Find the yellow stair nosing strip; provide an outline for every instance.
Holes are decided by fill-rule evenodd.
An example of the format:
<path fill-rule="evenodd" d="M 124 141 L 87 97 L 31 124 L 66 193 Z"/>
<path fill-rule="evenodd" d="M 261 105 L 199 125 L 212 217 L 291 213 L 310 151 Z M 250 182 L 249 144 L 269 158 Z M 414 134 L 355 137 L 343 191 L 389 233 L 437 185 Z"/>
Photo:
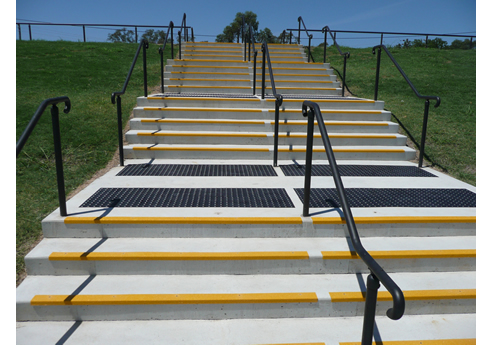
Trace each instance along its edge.
<path fill-rule="evenodd" d="M 215 86 L 201 85 L 195 86 L 197 85 L 165 85 L 165 87 L 172 88 L 203 88 L 222 89 L 252 89 L 252 87 L 250 86 Z"/>
<path fill-rule="evenodd" d="M 410 217 L 412 216 L 405 216 L 401 217 L 354 217 L 355 224 L 403 224 L 444 223 L 476 223 L 476 216 L 438 216 L 434 217 L 418 216 Z M 346 220 L 338 217 L 312 217 L 313 224 L 345 224 Z"/>
<path fill-rule="evenodd" d="M 408 301 L 425 300 L 461 299 L 476 299 L 476 289 L 441 289 L 439 290 L 411 290 L 403 291 L 404 298 Z M 330 292 L 331 301 L 334 303 L 353 302 L 365 302 L 365 293 L 358 291 L 356 292 Z M 377 301 L 392 301 L 392 295 L 387 291 L 379 291 Z"/>
<path fill-rule="evenodd" d="M 317 103 L 331 103 L 329 102 L 336 103 L 375 103 L 375 101 L 373 100 L 359 100 L 361 99 L 354 100 L 350 99 L 346 100 L 342 99 L 311 99 L 310 101 Z M 283 102 L 304 102 L 304 99 L 283 99 Z M 270 102 L 274 102 L 277 100 L 273 99 L 266 99 L 266 101 Z"/>
<path fill-rule="evenodd" d="M 348 153 L 350 152 L 379 153 L 402 153 L 406 151 L 403 149 L 362 149 L 334 148 L 333 147 L 333 152 L 338 152 L 340 153 L 344 152 Z M 306 148 L 280 148 L 279 147 L 278 152 L 306 152 Z M 325 152 L 325 148 L 313 148 L 313 152 Z"/>
<path fill-rule="evenodd" d="M 181 123 L 202 124 L 233 124 L 256 125 L 264 125 L 266 122 L 259 120 L 243 120 L 211 119 L 170 119 L 166 118 L 164 119 L 142 119 L 139 121 L 146 123 L 152 123 L 156 122 L 159 123 Z"/>
<path fill-rule="evenodd" d="M 355 113 L 368 114 L 381 114 L 384 112 L 380 110 L 355 110 L 335 109 L 331 110 L 329 109 L 325 109 L 321 111 L 323 114 L 326 113 L 347 113 L 351 114 Z M 303 110 L 297 109 L 280 109 L 281 113 L 285 112 L 286 113 L 297 113 L 301 114 Z M 268 112 L 275 112 L 275 109 L 269 109 Z"/>
<path fill-rule="evenodd" d="M 369 254 L 375 259 L 406 259 L 451 258 L 472 258 L 476 257 L 476 249 L 454 249 L 452 250 L 402 250 L 380 251 L 369 251 Z M 360 259 L 356 252 L 344 251 L 321 251 L 324 260 L 330 260 Z"/>
<path fill-rule="evenodd" d="M 191 99 L 196 100 L 204 101 L 202 100 L 211 101 L 244 101 L 259 102 L 261 101 L 257 98 L 224 98 L 204 97 L 194 97 Z M 150 96 L 146 99 L 153 100 L 190 100 L 190 97 L 160 97 Z"/>
<path fill-rule="evenodd" d="M 272 251 L 270 252 L 92 252 L 88 253 L 82 252 L 53 252 L 49 257 L 49 261 L 121 261 L 132 260 L 145 261 L 149 260 L 170 261 L 212 261 L 221 260 L 225 261 L 238 260 L 308 260 L 309 256 L 307 251 Z"/>
<path fill-rule="evenodd" d="M 372 342 L 372 345 L 475 345 L 477 340 L 468 338 L 466 339 L 445 339 L 423 340 L 409 340 L 389 341 L 385 340 L 384 342 L 376 341 L 378 342 Z M 361 345 L 361 342 L 339 342 L 339 345 Z"/>
<path fill-rule="evenodd" d="M 150 132 L 152 133 L 144 132 L 137 132 L 137 136 L 176 136 L 199 137 L 255 137 L 267 137 L 267 134 L 263 133 L 207 133 L 185 132 L 169 132 L 165 133 L 161 132 Z"/>
<path fill-rule="evenodd" d="M 150 147 L 144 146 L 136 146 L 132 148 L 135 151 L 142 151 L 146 150 L 155 151 L 200 151 L 235 152 L 269 152 L 269 148 L 258 148 L 228 147 L 184 147 L 174 146 L 164 147 L 148 146 Z"/>
<path fill-rule="evenodd" d="M 222 225 L 256 224 L 269 224 L 298 225 L 302 224 L 302 217 L 81 217 L 69 216 L 64 219 L 64 224 L 203 224 Z"/>
<path fill-rule="evenodd" d="M 237 304 L 280 303 L 314 303 L 318 302 L 317 295 L 313 292 L 306 292 L 302 293 L 261 293 L 221 294 L 120 294 L 98 295 L 37 295 L 32 298 L 31 305 L 35 306 L 74 305 L 140 305 L 163 304 L 171 305 L 194 304 Z"/>
<path fill-rule="evenodd" d="M 348 122 L 338 121 L 325 121 L 325 126 L 388 126 L 390 125 L 386 122 L 360 122 L 352 121 Z M 281 122 L 279 122 L 279 125 L 307 125 L 307 120 L 285 120 Z M 316 126 L 319 123 L 316 121 L 313 122 Z M 276 121 L 271 121 L 271 124 L 274 125 Z"/>
<path fill-rule="evenodd" d="M 184 68 L 218 68 L 239 69 L 249 69 L 249 67 L 239 66 L 216 66 L 198 65 L 171 65 L 171 67 Z M 194 72 L 189 72 L 192 73 Z"/>
<path fill-rule="evenodd" d="M 347 134 L 338 134 L 334 133 L 332 134 L 328 134 L 329 138 L 348 139 L 396 139 L 397 137 L 396 135 L 386 134 L 359 134 L 355 135 Z M 300 133 L 291 133 L 287 134 L 279 134 L 279 138 L 306 138 L 308 134 Z M 321 138 L 321 134 L 315 132 L 313 135 L 314 138 Z"/>
<path fill-rule="evenodd" d="M 178 81 L 223 81 L 228 82 L 226 81 L 237 82 L 249 82 L 252 80 L 248 79 L 215 79 L 197 78 L 169 78 L 169 80 Z"/>
<path fill-rule="evenodd" d="M 144 107 L 143 110 L 146 111 L 195 111 L 193 112 L 200 111 L 206 111 L 229 112 L 260 112 L 261 114 L 262 110 L 260 109 L 254 109 L 232 108 L 207 108 L 197 107 L 195 108 L 191 107 L 187 108 L 169 107 Z"/>

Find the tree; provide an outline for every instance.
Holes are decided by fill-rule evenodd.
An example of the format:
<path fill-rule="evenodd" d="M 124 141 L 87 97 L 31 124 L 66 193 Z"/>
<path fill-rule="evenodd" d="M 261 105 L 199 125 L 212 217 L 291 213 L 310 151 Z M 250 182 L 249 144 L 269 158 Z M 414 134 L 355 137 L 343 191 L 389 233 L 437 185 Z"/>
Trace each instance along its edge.
<path fill-rule="evenodd" d="M 113 34 L 108 34 L 108 36 L 107 40 L 113 42 L 134 43 L 135 41 L 135 32 L 132 30 L 128 30 L 125 28 L 121 29 L 117 29 Z"/>
<path fill-rule="evenodd" d="M 262 43 L 265 41 L 268 43 L 276 43 L 278 42 L 276 37 L 273 34 L 269 28 L 264 28 L 266 29 L 262 30 L 259 31 L 255 40 L 260 43 Z"/>
<path fill-rule="evenodd" d="M 163 44 L 164 42 L 165 37 L 166 33 L 162 30 L 159 30 L 147 29 L 142 36 L 142 39 L 146 39 L 149 43 Z"/>
<path fill-rule="evenodd" d="M 245 13 L 238 12 L 233 22 L 225 27 L 222 34 L 217 35 L 216 42 L 233 42 L 237 40 L 242 35 L 241 29 L 243 22 L 243 15 L 244 17 L 245 28 L 244 26 L 245 33 L 249 33 L 249 25 L 251 25 L 255 33 L 258 29 L 259 23 L 257 20 L 257 15 L 250 11 L 243 12 Z"/>

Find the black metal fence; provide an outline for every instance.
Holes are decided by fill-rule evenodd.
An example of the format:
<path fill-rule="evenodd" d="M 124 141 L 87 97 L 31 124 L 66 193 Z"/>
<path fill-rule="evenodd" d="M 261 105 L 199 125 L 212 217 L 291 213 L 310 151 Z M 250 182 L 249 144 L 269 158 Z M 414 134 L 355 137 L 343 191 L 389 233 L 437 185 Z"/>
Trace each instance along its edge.
<path fill-rule="evenodd" d="M 89 24 L 85 23 L 81 24 L 61 23 L 39 23 L 21 22 L 17 22 L 17 35 L 19 40 L 27 39 L 31 40 L 36 39 L 44 39 L 41 32 L 36 36 L 36 27 L 46 27 L 51 26 L 60 27 L 60 26 L 73 28 L 75 27 L 79 29 L 79 34 L 72 33 L 71 37 L 80 37 L 74 40 L 83 40 L 83 42 L 87 42 L 87 29 L 107 29 L 108 31 L 115 30 L 118 28 L 130 28 L 134 29 L 135 41 L 137 44 L 139 41 L 139 34 L 143 34 L 145 30 L 152 29 L 167 29 L 168 26 L 145 25 L 123 24 Z M 106 37 L 96 41 L 107 41 L 107 34 Z M 175 26 L 175 28 L 180 28 L 182 27 Z M 26 34 L 26 29 L 27 31 L 27 37 Z"/>

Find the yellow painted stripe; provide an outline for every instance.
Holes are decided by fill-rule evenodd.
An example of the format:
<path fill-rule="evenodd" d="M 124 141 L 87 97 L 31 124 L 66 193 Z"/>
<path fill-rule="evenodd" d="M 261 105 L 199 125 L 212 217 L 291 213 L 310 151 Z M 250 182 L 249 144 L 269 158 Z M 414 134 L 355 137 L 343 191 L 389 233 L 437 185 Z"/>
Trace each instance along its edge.
<path fill-rule="evenodd" d="M 271 344 L 257 344 L 260 345 L 327 345 L 323 342 L 318 342 L 316 343 L 287 343 L 277 344 L 279 343 Z"/>
<path fill-rule="evenodd" d="M 311 99 L 310 101 L 317 103 L 368 103 L 375 103 L 375 101 L 373 100 L 353 100 L 333 99 Z M 284 99 L 283 102 L 300 102 L 300 103 L 304 102 L 304 99 Z M 266 99 L 266 101 L 271 102 L 275 102 L 275 99 Z"/>
<path fill-rule="evenodd" d="M 361 135 L 339 134 L 329 134 L 329 138 L 335 138 L 342 139 L 342 138 L 351 139 L 394 139 L 398 137 L 395 135 L 374 135 L 370 134 L 366 135 L 361 134 Z M 289 133 L 290 134 L 279 134 L 279 137 L 286 138 L 306 138 L 308 134 L 297 133 L 293 134 Z M 312 135 L 315 138 L 321 138 L 321 134 L 316 134 L 316 133 Z"/>
<path fill-rule="evenodd" d="M 180 59 L 175 59 L 175 61 L 192 62 L 227 62 L 238 63 L 242 63 L 246 64 L 249 63 L 248 61 L 238 60 L 217 59 L 184 59 L 178 60 Z M 211 67 L 213 66 L 209 66 L 207 67 Z"/>
<path fill-rule="evenodd" d="M 406 151 L 403 149 L 358 149 L 338 148 L 333 148 L 333 152 L 348 152 L 361 152 L 382 153 L 402 153 Z M 279 148 L 278 151 L 281 152 L 306 152 L 306 148 Z M 325 148 L 313 148 L 313 152 L 325 152 Z"/>
<path fill-rule="evenodd" d="M 188 85 L 190 86 L 184 85 L 183 86 L 177 85 L 165 85 L 166 87 L 171 88 L 199 88 L 203 89 L 203 88 L 222 89 L 252 89 L 252 87 L 248 86 L 210 86 L 206 85 L 202 86 L 196 86 Z"/>
<path fill-rule="evenodd" d="M 259 102 L 261 101 L 257 98 L 225 98 L 203 97 L 192 97 L 194 98 L 186 97 L 160 97 L 150 96 L 152 97 L 147 97 L 147 99 L 154 100 L 184 100 L 189 101 L 190 99 L 204 101 L 244 101 Z"/>
<path fill-rule="evenodd" d="M 325 109 L 321 111 L 323 114 L 328 113 L 346 113 L 353 114 L 351 113 L 371 114 L 380 114 L 383 112 L 379 110 L 345 110 L 341 109 L 335 110 L 329 110 Z M 297 113 L 301 114 L 303 110 L 297 109 L 280 109 L 280 112 L 291 113 Z M 269 109 L 268 112 L 275 112 L 275 109 Z"/>
<path fill-rule="evenodd" d="M 174 71 L 169 72 L 172 74 L 190 74 L 209 75 L 249 75 L 249 73 L 230 72 L 190 72 Z"/>
<path fill-rule="evenodd" d="M 215 79 L 197 78 L 169 78 L 169 80 L 180 81 L 222 81 L 226 82 L 230 81 L 235 82 L 249 82 L 252 80 L 248 79 Z"/>
<path fill-rule="evenodd" d="M 304 293 L 255 293 L 233 294 L 122 294 L 118 295 L 114 294 L 106 295 L 35 295 L 31 301 L 31 305 L 35 306 L 74 305 L 138 305 L 161 304 L 175 305 L 178 304 L 238 304 L 261 303 L 314 303 L 318 301 L 317 295 L 311 291 Z"/>
<path fill-rule="evenodd" d="M 416 300 L 432 300 L 455 299 L 476 299 L 476 289 L 450 289 L 448 290 L 413 290 L 403 291 L 403 295 L 407 301 Z M 359 291 L 357 292 L 330 292 L 331 299 L 333 303 L 346 302 L 365 302 L 365 293 Z M 392 295 L 387 291 L 379 291 L 377 301 L 392 301 Z"/>
<path fill-rule="evenodd" d="M 205 111 L 224 112 L 232 112 L 230 111 L 239 112 L 260 112 L 261 114 L 262 110 L 260 109 L 254 109 L 232 108 L 199 108 L 201 107 L 195 108 L 188 108 L 166 107 L 144 107 L 143 110 L 146 111 L 194 111 L 194 112 L 198 111 L 202 111 L 207 112 Z"/>
<path fill-rule="evenodd" d="M 276 87 L 276 89 L 281 90 L 325 90 L 330 91 L 337 90 L 337 88 L 332 88 L 314 87 L 282 87 L 278 86 L 280 87 Z M 271 89 L 271 87 L 266 87 L 266 89 Z M 257 87 L 257 89 L 260 89 L 262 87 Z"/>
<path fill-rule="evenodd" d="M 148 123 L 176 123 L 209 124 L 247 124 L 264 125 L 266 121 L 254 120 L 216 120 L 210 119 L 212 120 L 204 119 L 141 119 L 141 122 Z"/>
<path fill-rule="evenodd" d="M 235 225 L 242 224 L 302 224 L 302 217 L 101 217 L 77 217 L 69 216 L 64 219 L 64 224 L 214 224 L 218 225 L 222 224 L 227 225 L 231 224 Z"/>
<path fill-rule="evenodd" d="M 310 77 L 325 78 L 331 76 L 330 74 L 307 74 L 289 73 L 290 74 L 284 73 L 275 73 L 274 71 L 274 77 L 279 76 L 293 76 Z M 260 76 L 262 75 L 262 73 L 258 73 L 255 75 Z M 312 69 L 315 70 L 324 70 L 322 69 Z M 302 70 L 311 70 L 306 68 Z"/>
<path fill-rule="evenodd" d="M 404 250 L 382 251 L 369 251 L 369 254 L 375 259 L 411 259 L 434 258 L 453 258 L 476 257 L 476 250 L 472 249 L 466 250 Z M 344 251 L 321 251 L 324 260 L 328 260 L 343 259 L 341 260 L 350 259 L 360 259 L 356 252 Z"/>
<path fill-rule="evenodd" d="M 148 260 L 187 261 L 226 260 L 306 260 L 310 258 L 306 251 L 274 251 L 272 252 L 93 252 L 89 253 L 79 252 L 54 252 L 49 256 L 49 260 L 54 261 L 116 261 L 135 260 L 144 261 Z"/>
<path fill-rule="evenodd" d="M 336 121 L 330 122 L 326 121 L 324 126 L 389 126 L 389 124 L 384 122 L 357 122 L 353 121 L 347 122 L 340 122 Z M 279 125 L 307 125 L 307 120 L 304 121 L 300 120 L 295 120 L 287 121 L 289 120 L 286 120 L 279 122 Z M 316 121 L 313 122 L 316 126 L 319 123 Z M 271 121 L 271 124 L 274 125 L 276 121 Z"/>
<path fill-rule="evenodd" d="M 298 83 L 302 84 L 307 83 L 317 83 L 328 84 L 332 84 L 335 82 L 333 81 L 314 81 L 296 80 L 279 80 L 275 81 L 276 84 L 283 83 L 288 83 L 286 82 L 293 83 Z M 271 80 L 267 80 L 268 82 Z"/>
<path fill-rule="evenodd" d="M 173 69 L 174 67 L 179 68 L 210 68 L 217 69 L 215 68 L 221 69 L 219 68 L 236 69 L 249 69 L 249 67 L 237 66 L 215 66 L 197 65 L 172 65 Z M 188 73 L 192 73 L 194 72 L 190 72 Z"/>
<path fill-rule="evenodd" d="M 323 65 L 323 63 L 304 62 L 302 61 L 283 61 L 285 62 L 279 61 L 271 61 L 271 63 L 284 64 L 301 64 L 318 65 Z M 262 63 L 262 60 L 257 60 L 257 64 L 258 64 Z"/>
<path fill-rule="evenodd" d="M 476 339 L 438 339 L 436 340 L 421 340 L 399 341 L 389 341 L 385 340 L 384 342 L 382 341 L 373 342 L 372 345 L 476 345 Z M 339 342 L 339 345 L 361 345 L 361 342 Z"/>
<path fill-rule="evenodd" d="M 149 147 L 138 146 L 133 148 L 133 150 L 138 151 L 148 150 L 155 151 L 211 151 L 230 152 L 228 151 L 237 152 L 269 152 L 269 148 L 235 148 L 213 147 L 178 147 L 174 146 L 166 147 L 155 147 L 157 146 Z"/>
<path fill-rule="evenodd" d="M 438 223 L 476 223 L 476 216 L 461 216 L 427 217 L 423 216 L 421 217 L 354 217 L 355 224 L 409 224 Z M 346 224 L 345 219 L 340 218 L 336 217 L 312 217 L 313 224 Z"/>
<path fill-rule="evenodd" d="M 175 136 L 198 137 L 267 137 L 267 134 L 263 133 L 202 133 L 190 132 L 184 133 L 170 132 L 166 133 L 160 132 L 151 133 L 147 132 L 138 132 L 137 135 L 140 136 Z"/>

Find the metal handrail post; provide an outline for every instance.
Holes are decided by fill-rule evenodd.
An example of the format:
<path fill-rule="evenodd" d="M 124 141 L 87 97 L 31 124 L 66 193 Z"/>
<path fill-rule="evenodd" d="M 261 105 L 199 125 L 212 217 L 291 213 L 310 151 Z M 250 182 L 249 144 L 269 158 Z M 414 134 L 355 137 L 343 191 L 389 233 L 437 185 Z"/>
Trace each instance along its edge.
<path fill-rule="evenodd" d="M 380 286 L 379 280 L 372 272 L 367 276 L 366 295 L 366 299 L 364 313 L 363 325 L 361 345 L 372 345 L 373 341 L 373 337 L 375 322 L 375 317 L 377 300 L 378 290 Z"/>
<path fill-rule="evenodd" d="M 55 160 L 56 168 L 57 181 L 58 191 L 58 196 L 60 208 L 60 212 L 61 216 L 67 216 L 66 198 L 65 191 L 64 177 L 63 168 L 63 162 L 61 144 L 60 130 L 59 121 L 59 111 L 57 106 L 53 103 L 51 110 L 52 122 L 54 141 Z"/>
<path fill-rule="evenodd" d="M 124 161 L 123 140 L 123 134 L 122 119 L 121 98 L 118 94 L 116 101 L 117 101 L 117 112 L 118 132 L 119 152 L 120 166 L 124 166 Z"/>
<path fill-rule="evenodd" d="M 262 94 L 261 99 L 264 99 L 265 97 L 265 87 L 266 89 L 265 82 L 265 70 L 266 56 L 264 44 L 263 42 L 262 49 Z"/>
<path fill-rule="evenodd" d="M 346 71 L 347 57 L 349 56 L 345 55 L 344 54 L 344 59 L 343 76 L 342 92 L 342 96 L 343 98 L 345 93 L 346 77 Z"/>
<path fill-rule="evenodd" d="M 327 27 L 323 28 L 324 32 L 324 58 L 323 62 L 326 63 L 326 57 L 327 41 L 327 32 L 326 28 Z"/>
<path fill-rule="evenodd" d="M 427 130 L 428 117 L 430 102 L 428 99 L 425 101 L 424 114 L 423 124 L 422 131 L 421 140 L 419 158 L 419 162 L 418 167 L 422 169 L 425 149 L 426 134 Z"/>
<path fill-rule="evenodd" d="M 378 95 L 378 88 L 379 80 L 380 68 L 381 52 L 381 48 L 378 49 L 377 62 L 376 73 L 375 88 L 374 99 L 376 102 Z"/>
<path fill-rule="evenodd" d="M 314 113 L 309 109 L 307 112 L 308 121 L 307 128 L 306 157 L 305 166 L 304 193 L 303 212 L 304 217 L 309 217 L 310 199 L 311 184 L 312 166 L 313 139 L 314 127 Z"/>

